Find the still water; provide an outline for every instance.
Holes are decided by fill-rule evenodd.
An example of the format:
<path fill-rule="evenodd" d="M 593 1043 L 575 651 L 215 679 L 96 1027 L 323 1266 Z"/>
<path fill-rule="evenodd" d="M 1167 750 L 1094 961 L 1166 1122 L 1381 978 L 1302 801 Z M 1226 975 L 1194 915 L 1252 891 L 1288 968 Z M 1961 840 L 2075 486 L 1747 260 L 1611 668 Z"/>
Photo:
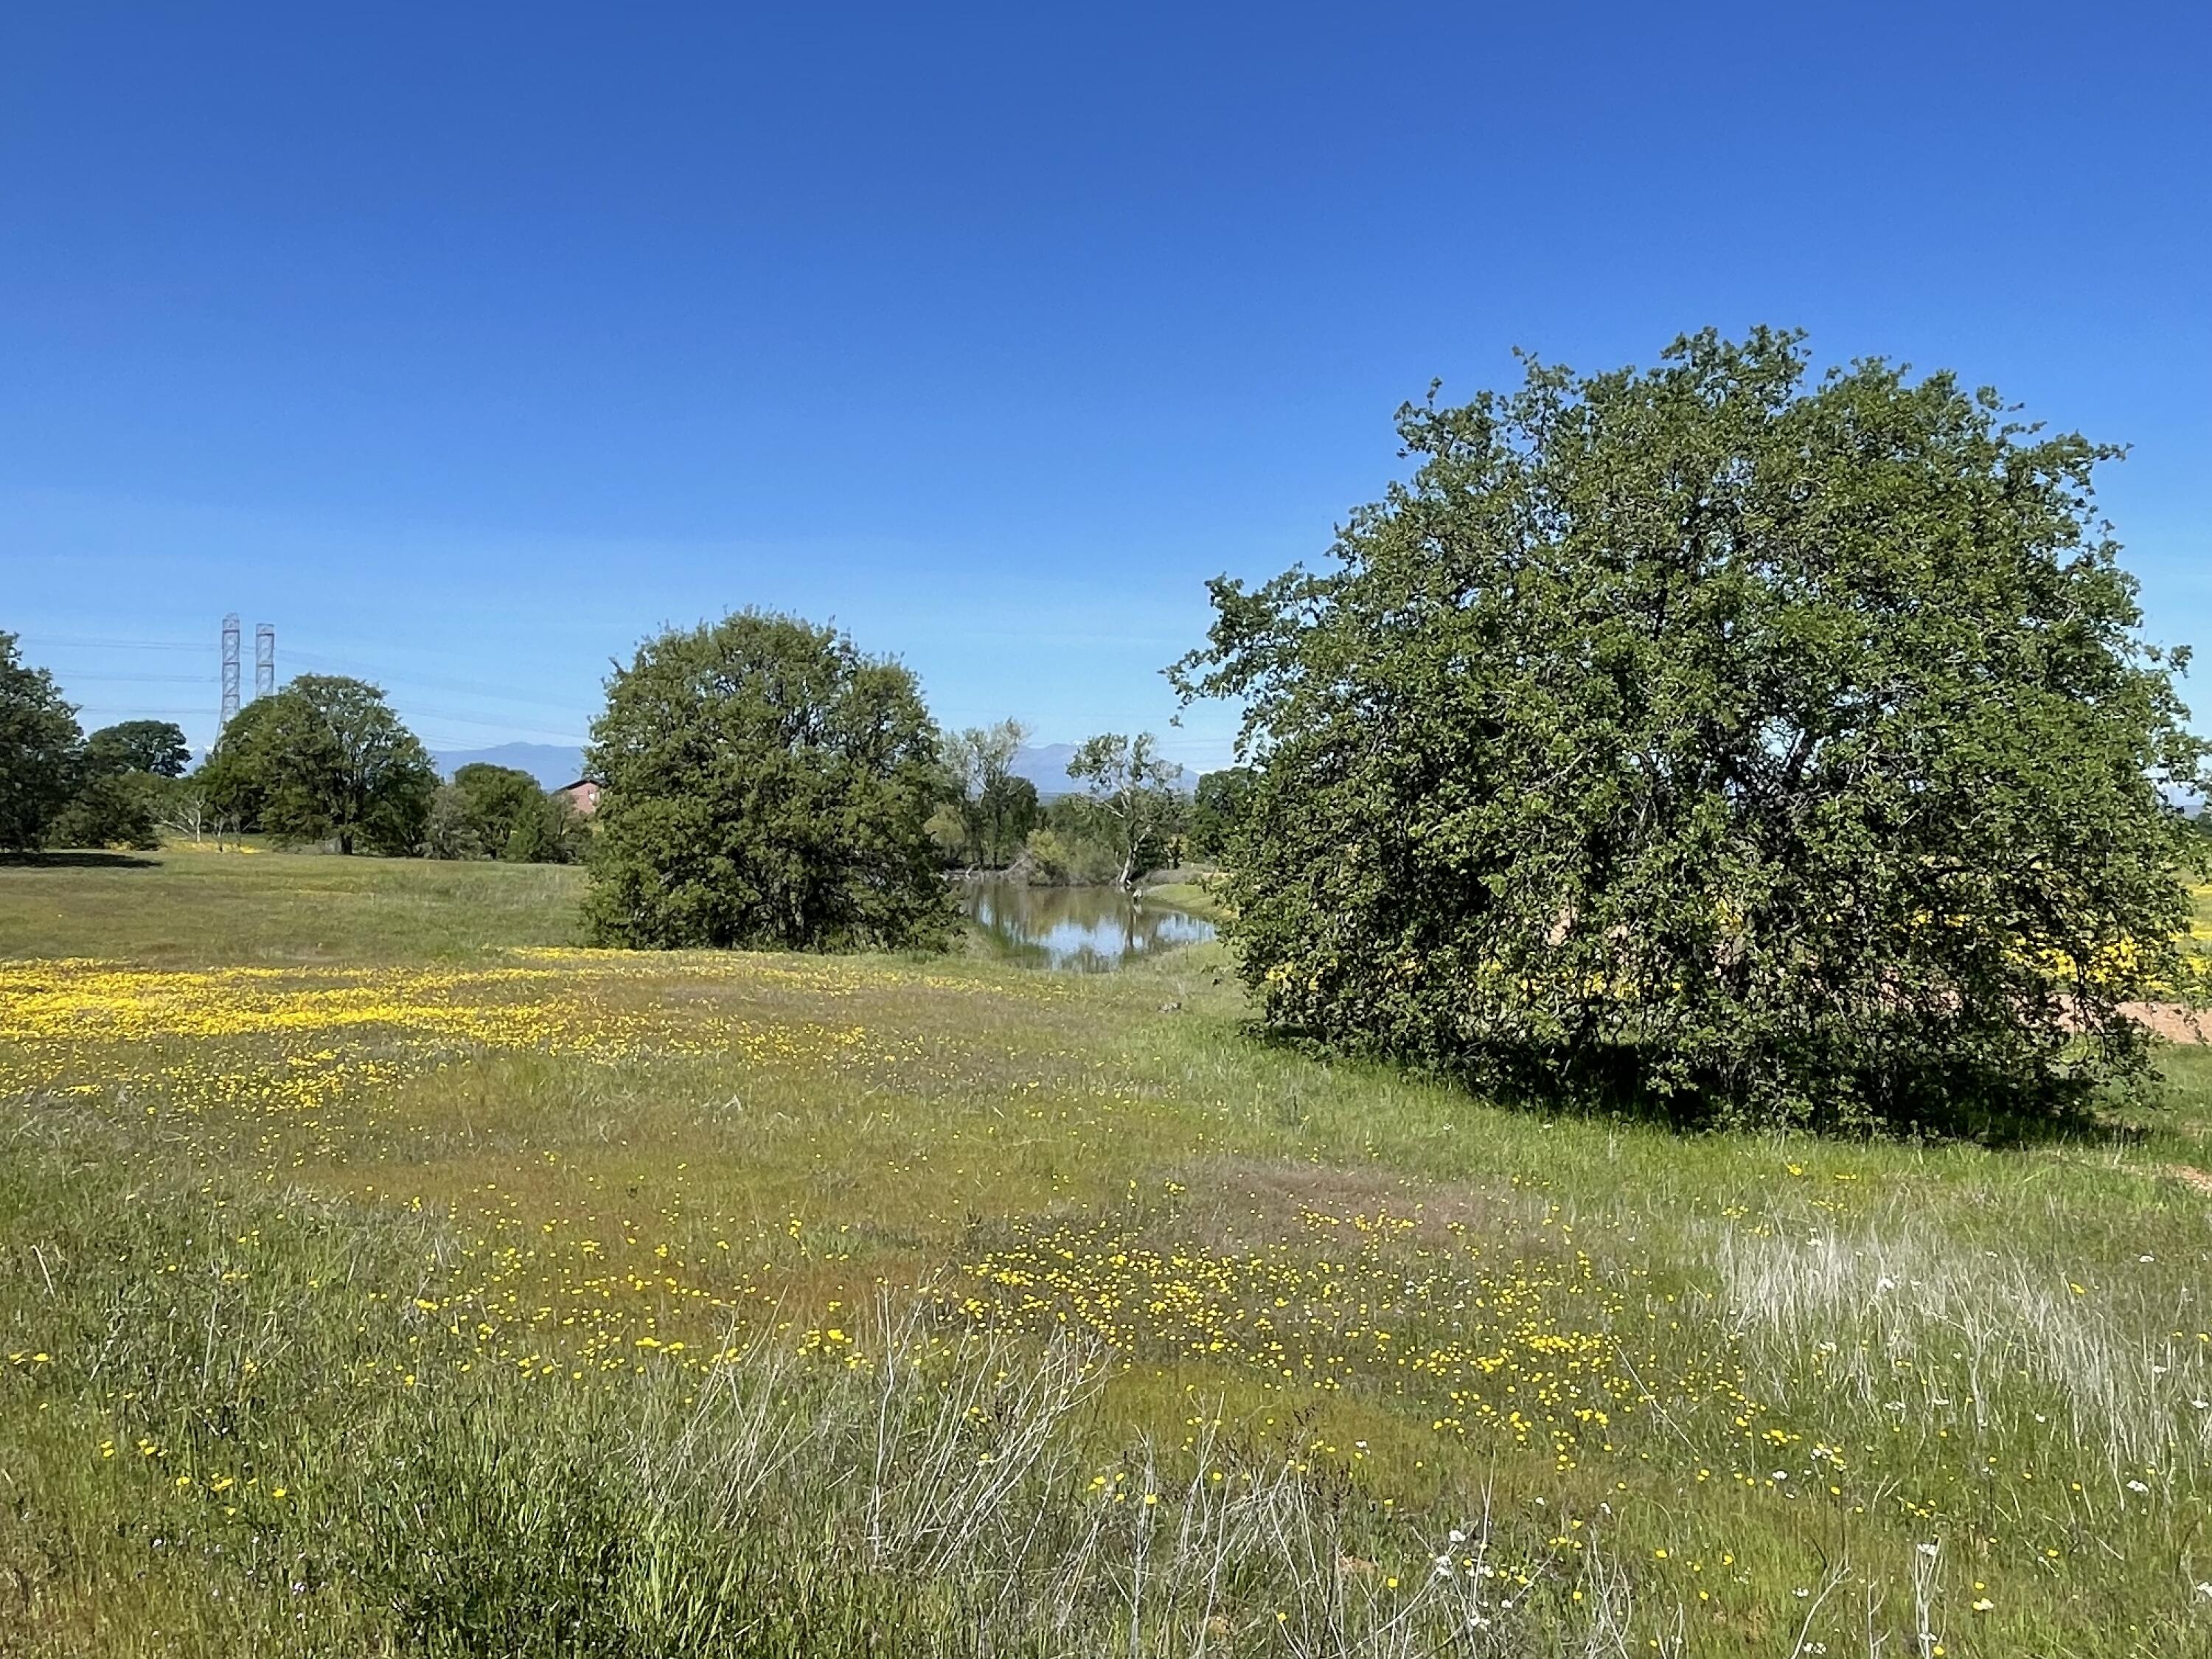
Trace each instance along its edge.
<path fill-rule="evenodd" d="M 967 884 L 963 902 L 965 908 L 1000 955 L 1037 966 L 1091 972 L 1112 969 L 1128 958 L 1212 938 L 1213 924 L 1157 902 L 1150 904 L 1109 887 L 1053 888 L 995 881 Z"/>

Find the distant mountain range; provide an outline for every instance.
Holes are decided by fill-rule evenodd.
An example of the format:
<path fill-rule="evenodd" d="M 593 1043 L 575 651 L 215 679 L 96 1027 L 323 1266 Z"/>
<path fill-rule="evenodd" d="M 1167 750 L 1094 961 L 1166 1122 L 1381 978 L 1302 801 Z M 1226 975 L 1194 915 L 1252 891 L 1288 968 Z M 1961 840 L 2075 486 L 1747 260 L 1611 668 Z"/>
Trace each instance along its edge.
<path fill-rule="evenodd" d="M 1067 775 L 1066 766 L 1075 752 L 1075 744 L 1063 743 L 1018 749 L 1010 767 L 1014 775 L 1027 780 L 1036 787 L 1042 797 L 1076 792 L 1083 787 Z"/>
<path fill-rule="evenodd" d="M 1066 767 L 1075 753 L 1077 744 L 1061 743 L 1018 749 L 1012 763 L 1012 772 L 1034 784 L 1042 798 L 1080 792 L 1088 787 L 1068 775 Z M 1187 793 L 1195 789 L 1196 774 L 1185 767 L 1176 781 L 1176 787 Z"/>
<path fill-rule="evenodd" d="M 579 780 L 583 760 L 580 748 L 514 742 L 478 750 L 434 752 L 432 757 L 441 775 L 449 779 L 459 767 L 473 763 L 489 763 L 530 773 L 545 789 L 555 789 Z"/>
<path fill-rule="evenodd" d="M 576 781 L 581 775 L 582 753 L 580 748 L 516 742 L 475 750 L 434 752 L 432 757 L 442 775 L 448 778 L 463 765 L 483 763 L 526 771 L 550 790 Z M 1075 744 L 1061 743 L 1021 748 L 1013 757 L 1012 771 L 1032 783 L 1046 797 L 1079 792 L 1085 787 L 1068 775 L 1066 766 L 1075 752 Z M 1178 782 L 1186 791 L 1194 787 L 1195 775 L 1186 769 Z"/>

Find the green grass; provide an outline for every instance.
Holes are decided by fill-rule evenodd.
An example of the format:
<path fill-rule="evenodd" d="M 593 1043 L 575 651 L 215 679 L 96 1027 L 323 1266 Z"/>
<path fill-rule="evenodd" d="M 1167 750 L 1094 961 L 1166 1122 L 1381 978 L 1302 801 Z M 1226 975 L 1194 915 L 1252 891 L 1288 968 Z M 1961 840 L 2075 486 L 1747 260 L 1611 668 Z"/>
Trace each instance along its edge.
<path fill-rule="evenodd" d="M 563 945 L 575 943 L 582 872 L 574 866 L 392 860 L 185 846 L 148 854 L 76 854 L 0 865 L 0 957 L 97 957 L 185 966 L 212 963 L 374 963 L 451 958 L 507 945 Z"/>
<path fill-rule="evenodd" d="M 1208 921 L 1222 921 L 1226 908 L 1211 878 L 1204 878 L 1189 882 L 1163 883 L 1143 890 L 1146 899 L 1160 902 Z"/>
<path fill-rule="evenodd" d="M 1255 1042 L 1219 948 L 1194 947 L 1116 975 L 1051 976 L 975 957 L 833 959 L 572 951 L 573 872 L 178 852 L 139 866 L 0 868 L 0 1654 L 1125 1652 L 2174 1655 L 2212 1650 L 2204 1503 L 2212 1436 L 2206 1200 L 2175 1171 L 2211 1166 L 2212 1064 L 2176 1052 L 2163 1104 L 2138 1122 L 2021 1150 L 1673 1135 L 1645 1125 L 1507 1111 L 1378 1066 L 1324 1063 Z"/>

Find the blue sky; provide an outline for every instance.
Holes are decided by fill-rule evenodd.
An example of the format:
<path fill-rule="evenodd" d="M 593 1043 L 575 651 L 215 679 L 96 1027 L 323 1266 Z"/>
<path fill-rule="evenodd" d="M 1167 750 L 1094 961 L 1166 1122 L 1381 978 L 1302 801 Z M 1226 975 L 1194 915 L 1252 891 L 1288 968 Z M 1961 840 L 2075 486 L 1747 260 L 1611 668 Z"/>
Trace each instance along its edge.
<path fill-rule="evenodd" d="M 219 617 L 276 624 L 281 665 L 375 678 L 434 748 L 582 737 L 607 663 L 652 630 L 754 603 L 830 617 L 915 668 L 947 724 L 1019 715 L 1046 741 L 1167 724 L 1175 707 L 1157 671 L 1202 634 L 1206 576 L 1267 574 L 1325 549 L 1332 526 L 1398 471 L 1389 415 L 1439 376 L 1448 397 L 1510 380 L 1515 344 L 1587 370 L 1648 360 L 1683 329 L 1799 324 L 1825 357 L 1880 354 L 1994 384 L 2042 418 L 2136 447 L 2103 489 L 2160 640 L 2212 642 L 2212 18 L 2204 7 L 1950 6 L 1160 7 L 52 6 L 13 8 L 0 28 L 0 618 L 86 707 L 87 724 L 173 710 L 197 743 L 212 734 Z M 1170 745 L 1194 765 L 1226 757 L 1230 713 L 1196 709 Z"/>

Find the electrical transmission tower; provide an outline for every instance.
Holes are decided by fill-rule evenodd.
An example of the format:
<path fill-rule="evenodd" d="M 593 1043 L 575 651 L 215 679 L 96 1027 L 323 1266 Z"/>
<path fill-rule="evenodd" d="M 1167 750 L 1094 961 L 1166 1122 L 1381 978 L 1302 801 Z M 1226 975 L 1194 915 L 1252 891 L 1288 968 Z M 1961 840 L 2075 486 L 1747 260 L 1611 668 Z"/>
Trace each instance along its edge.
<path fill-rule="evenodd" d="M 226 728 L 239 713 L 240 684 L 240 629 L 239 617 L 234 613 L 224 617 L 222 628 L 222 690 L 221 727 Z"/>
<path fill-rule="evenodd" d="M 257 699 L 272 695 L 276 688 L 275 631 L 272 624 L 264 623 L 257 625 L 255 635 L 255 696 Z"/>

